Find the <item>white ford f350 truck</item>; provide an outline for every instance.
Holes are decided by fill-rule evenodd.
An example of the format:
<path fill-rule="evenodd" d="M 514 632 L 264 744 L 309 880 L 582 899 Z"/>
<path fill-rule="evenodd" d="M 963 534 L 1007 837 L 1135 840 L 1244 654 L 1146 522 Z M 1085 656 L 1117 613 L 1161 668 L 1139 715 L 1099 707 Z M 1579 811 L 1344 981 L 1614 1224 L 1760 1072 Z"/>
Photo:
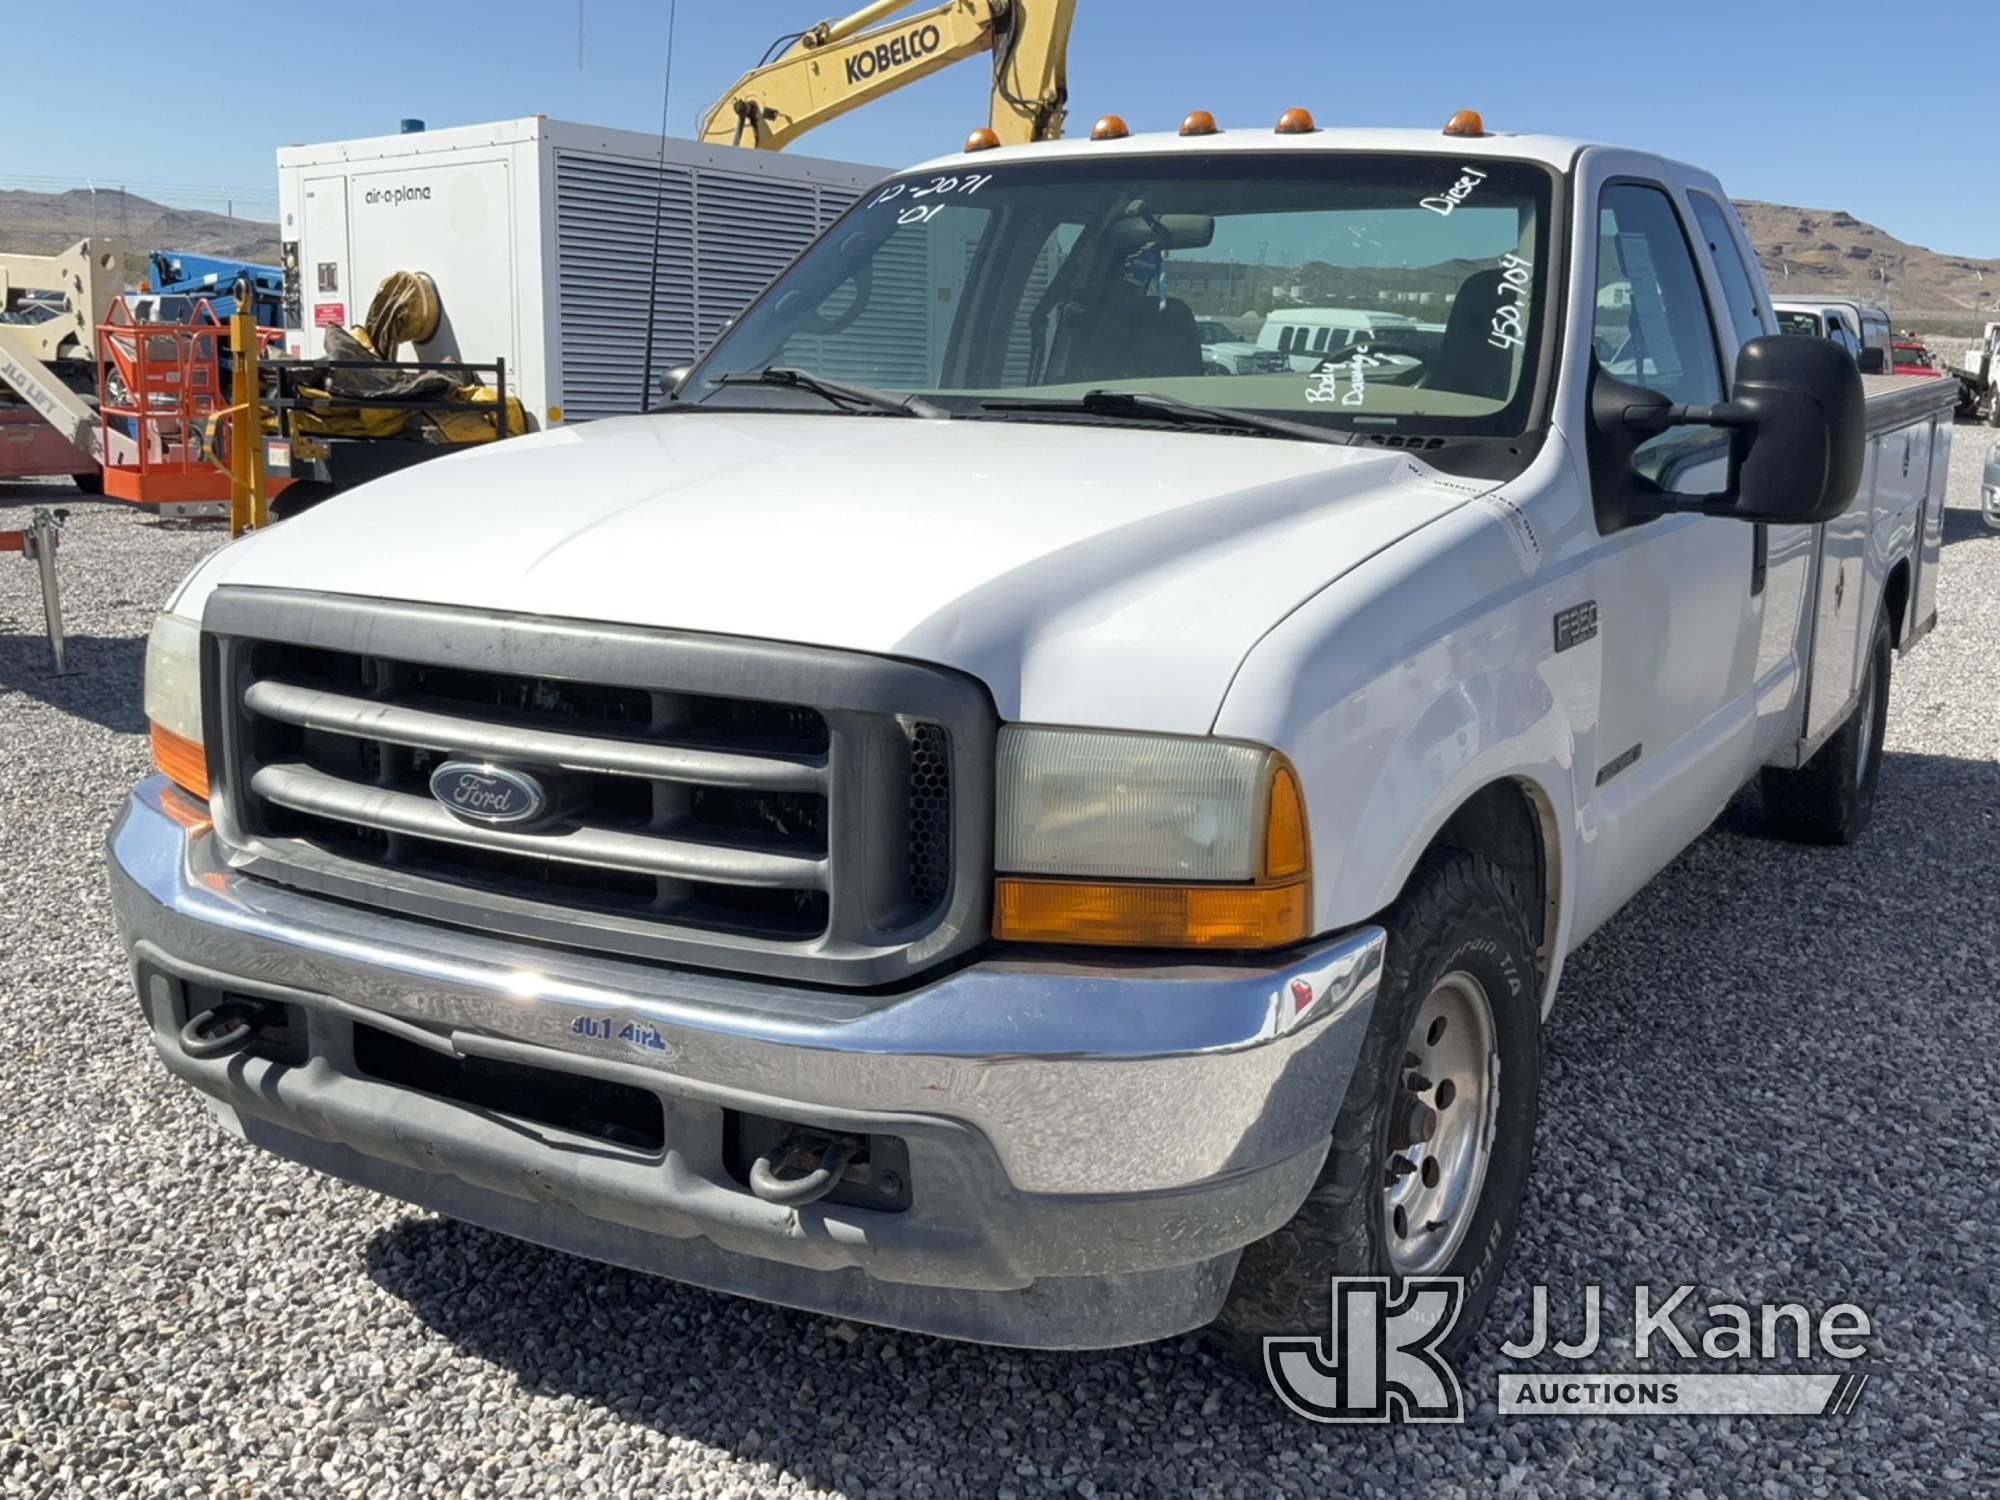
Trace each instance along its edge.
<path fill-rule="evenodd" d="M 284 1157 L 504 1233 L 713 1288 L 949 1337 L 1064 1348 L 1141 1342 L 1214 1322 L 1237 1346 L 1324 1329 L 1330 1275 L 1460 1276 L 1470 1315 L 1487 1305 L 1513 1234 L 1535 1134 L 1539 1041 L 1566 958 L 1757 777 L 1778 833 L 1836 843 L 1861 835 L 1877 793 L 1891 661 L 1933 625 L 1952 382 L 1863 377 L 1835 344 L 1783 336 L 1729 200 L 1708 173 L 1640 152 L 1453 124 L 1446 132 L 1319 130 L 1296 111 L 1279 128 L 1135 135 L 964 153 L 889 179 L 836 222 L 672 386 L 664 411 L 539 433 L 387 478 L 217 552 L 179 588 L 151 636 L 145 695 L 160 773 L 136 787 L 108 839 L 117 910 L 158 1054 L 236 1133 Z M 1202 356 L 1199 321 L 1414 303 L 1439 309 L 1441 336 L 1355 341 L 1310 369 L 1220 371 Z"/>

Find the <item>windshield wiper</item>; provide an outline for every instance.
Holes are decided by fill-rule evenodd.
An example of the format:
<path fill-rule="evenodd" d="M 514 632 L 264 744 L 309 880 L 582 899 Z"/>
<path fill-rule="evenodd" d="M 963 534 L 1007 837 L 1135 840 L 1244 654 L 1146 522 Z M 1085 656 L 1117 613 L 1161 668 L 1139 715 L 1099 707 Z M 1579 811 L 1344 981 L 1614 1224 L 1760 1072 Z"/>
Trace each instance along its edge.
<path fill-rule="evenodd" d="M 862 385 L 827 379 L 797 368 L 773 366 L 760 370 L 725 373 L 711 378 L 716 385 L 758 385 L 790 387 L 809 391 L 838 404 L 864 407 L 891 415 L 947 419 L 951 413 L 915 394 L 903 396 Z"/>
<path fill-rule="evenodd" d="M 1347 446 L 1356 440 L 1352 433 L 1231 408 L 1191 403 L 1158 393 L 1094 389 L 1077 398 L 995 398 L 981 401 L 981 409 L 997 411 L 1081 412 L 1093 416 L 1172 422 Z"/>

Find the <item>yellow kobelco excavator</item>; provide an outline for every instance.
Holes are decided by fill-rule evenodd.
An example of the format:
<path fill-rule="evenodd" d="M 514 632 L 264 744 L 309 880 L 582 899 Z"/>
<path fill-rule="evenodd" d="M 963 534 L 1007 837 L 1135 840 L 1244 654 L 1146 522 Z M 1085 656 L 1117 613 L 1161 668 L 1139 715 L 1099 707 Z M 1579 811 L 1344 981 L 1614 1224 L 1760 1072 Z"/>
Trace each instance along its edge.
<path fill-rule="evenodd" d="M 902 21 L 888 22 L 913 0 L 878 0 L 844 19 L 824 22 L 776 44 L 786 49 L 745 75 L 705 114 L 700 135 L 706 143 L 780 150 L 804 132 L 963 59 L 987 52 L 993 53 L 993 81 L 989 127 L 1000 145 L 1060 138 L 1066 111 L 1066 53 L 1077 0 L 950 0 Z"/>

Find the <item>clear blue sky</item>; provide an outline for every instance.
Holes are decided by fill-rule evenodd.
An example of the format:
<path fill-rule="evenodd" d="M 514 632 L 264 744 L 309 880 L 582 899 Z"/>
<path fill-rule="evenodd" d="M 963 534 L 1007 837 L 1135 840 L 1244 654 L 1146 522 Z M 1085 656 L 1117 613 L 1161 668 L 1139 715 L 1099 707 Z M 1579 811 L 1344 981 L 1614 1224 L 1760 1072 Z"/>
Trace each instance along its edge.
<path fill-rule="evenodd" d="M 1848 212 L 1939 252 L 2000 258 L 2000 2 L 1964 0 L 1941 11 L 1855 0 L 1776 6 L 1768 0 L 1624 0 L 1620 3 L 1345 3 L 1341 0 L 1081 0 L 1071 54 L 1072 127 L 1114 110 L 1139 129 L 1172 127 L 1190 107 L 1209 107 L 1225 125 L 1267 122 L 1292 103 L 1310 106 L 1323 123 L 1438 126 L 1458 107 L 1482 109 L 1490 128 L 1571 134 L 1658 150 L 1712 168 L 1735 195 Z M 8 73 L 8 126 L 0 135 L 0 187 L 117 186 L 180 205 L 275 214 L 275 147 L 390 132 L 406 114 L 443 126 L 535 114 L 654 130 L 667 42 L 667 0 L 583 0 L 583 67 L 578 71 L 576 0 L 492 0 L 251 6 L 259 49 L 285 59 L 239 103 L 226 98 L 229 9 L 205 11 L 198 42 L 154 24 L 162 7 L 111 0 L 86 9 L 99 28 L 70 68 L 49 65 L 62 24 L 37 24 L 33 66 Z M 984 115 L 986 70 L 975 59 L 810 135 L 798 150 L 893 166 L 954 148 Z M 677 134 L 780 34 L 837 13 L 825 0 L 681 0 L 669 124 Z M 140 102 L 170 88 L 171 108 Z"/>

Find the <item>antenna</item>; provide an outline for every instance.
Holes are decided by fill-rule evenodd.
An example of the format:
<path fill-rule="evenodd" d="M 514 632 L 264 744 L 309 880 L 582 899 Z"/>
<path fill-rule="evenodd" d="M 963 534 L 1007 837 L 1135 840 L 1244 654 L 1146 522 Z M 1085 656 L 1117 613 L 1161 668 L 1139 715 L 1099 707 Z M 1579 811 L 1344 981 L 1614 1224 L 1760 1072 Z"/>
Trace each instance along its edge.
<path fill-rule="evenodd" d="M 667 144 L 667 113 L 670 94 L 678 0 L 670 0 L 667 45 L 663 81 L 659 147 L 657 167 L 655 212 L 647 282 L 648 302 L 642 368 L 641 413 L 650 413 L 653 388 L 652 368 L 657 318 L 657 285 L 665 192 L 665 164 Z"/>

